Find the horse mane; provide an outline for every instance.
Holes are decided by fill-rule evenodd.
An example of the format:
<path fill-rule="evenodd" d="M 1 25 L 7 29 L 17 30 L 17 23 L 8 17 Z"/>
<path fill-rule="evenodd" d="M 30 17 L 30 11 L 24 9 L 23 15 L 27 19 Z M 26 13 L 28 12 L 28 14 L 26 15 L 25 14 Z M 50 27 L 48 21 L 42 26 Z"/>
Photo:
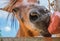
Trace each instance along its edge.
<path fill-rule="evenodd" d="M 8 12 L 12 12 L 12 8 L 17 1 L 18 0 L 10 0 L 10 4 L 9 2 L 8 5 L 1 9 Z"/>
<path fill-rule="evenodd" d="M 10 1 L 7 6 L 3 7 L 5 8 L 0 8 L 0 10 L 3 10 L 8 12 L 12 12 L 12 10 L 15 6 L 26 5 L 30 4 L 34 4 L 37 3 L 37 0 L 10 0 Z M 27 1 L 28 1 L 28 2 L 27 3 Z M 34 2 L 35 2 L 36 3 L 34 3 Z"/>

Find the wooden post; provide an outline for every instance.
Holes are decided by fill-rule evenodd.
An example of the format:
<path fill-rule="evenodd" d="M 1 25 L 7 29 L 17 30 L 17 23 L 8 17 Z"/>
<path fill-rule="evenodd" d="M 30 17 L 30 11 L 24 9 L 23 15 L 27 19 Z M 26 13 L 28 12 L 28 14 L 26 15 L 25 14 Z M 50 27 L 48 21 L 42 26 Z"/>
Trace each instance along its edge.
<path fill-rule="evenodd" d="M 60 11 L 60 0 L 55 0 L 56 2 L 56 10 L 59 11 Z"/>

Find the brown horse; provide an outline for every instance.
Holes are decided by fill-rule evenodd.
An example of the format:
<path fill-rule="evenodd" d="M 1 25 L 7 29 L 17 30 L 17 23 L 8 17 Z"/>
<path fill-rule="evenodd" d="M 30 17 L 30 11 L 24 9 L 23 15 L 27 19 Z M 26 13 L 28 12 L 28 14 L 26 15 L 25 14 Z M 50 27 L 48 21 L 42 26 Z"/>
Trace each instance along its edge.
<path fill-rule="evenodd" d="M 37 0 L 27 0 L 27 3 L 25 5 L 23 0 L 11 0 L 11 3 L 6 7 L 2 9 L 9 12 L 12 12 L 14 15 L 14 17 L 15 15 L 18 20 L 20 24 L 20 27 L 17 34 L 17 37 L 36 37 L 41 35 L 45 37 L 51 37 L 51 34 L 47 31 L 49 30 L 47 30 L 49 25 L 50 19 L 50 12 L 43 6 L 39 6 L 36 4 L 34 3 L 37 3 Z"/>

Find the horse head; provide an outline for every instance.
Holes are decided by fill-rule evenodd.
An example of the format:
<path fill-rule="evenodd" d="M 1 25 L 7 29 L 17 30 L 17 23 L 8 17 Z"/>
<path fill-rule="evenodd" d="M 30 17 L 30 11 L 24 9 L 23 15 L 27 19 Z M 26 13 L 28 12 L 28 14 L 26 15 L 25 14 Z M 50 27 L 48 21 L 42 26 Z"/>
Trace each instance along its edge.
<path fill-rule="evenodd" d="M 39 6 L 38 4 L 29 4 L 25 5 L 27 4 L 22 4 L 22 3 L 22 1 L 17 1 L 12 5 L 11 6 L 11 7 L 7 9 L 11 9 L 6 11 L 8 11 L 11 12 L 15 15 L 19 22 L 20 27 L 18 32 L 17 35 L 19 37 L 33 37 L 41 35 L 40 34 L 45 37 L 51 37 L 51 35 L 48 31 L 48 28 L 50 20 L 50 11 L 43 6 Z M 20 4 L 19 2 L 20 2 L 21 2 Z M 28 0 L 28 2 L 29 2 L 29 1 Z M 34 1 L 33 0 L 33 2 L 34 2 Z M 15 5 L 14 6 L 14 4 L 15 4 Z"/>
<path fill-rule="evenodd" d="M 46 37 L 50 37 L 52 35 L 48 32 L 48 28 L 50 20 L 50 11 L 43 6 L 33 5 L 35 4 L 32 4 L 28 5 L 22 5 L 18 7 L 16 7 L 13 9 L 13 13 L 14 11 L 17 15 L 18 13 L 19 21 L 23 23 L 22 27 L 24 24 L 25 27 L 23 28 L 27 27 L 25 28 L 30 29 L 26 32 L 29 33 L 29 35 L 31 34 L 28 32 L 32 31 L 31 32 L 34 30 L 39 32 L 42 36 Z M 34 36 L 34 35 L 30 35 L 32 36 Z M 20 24 L 21 26 L 21 23 Z"/>

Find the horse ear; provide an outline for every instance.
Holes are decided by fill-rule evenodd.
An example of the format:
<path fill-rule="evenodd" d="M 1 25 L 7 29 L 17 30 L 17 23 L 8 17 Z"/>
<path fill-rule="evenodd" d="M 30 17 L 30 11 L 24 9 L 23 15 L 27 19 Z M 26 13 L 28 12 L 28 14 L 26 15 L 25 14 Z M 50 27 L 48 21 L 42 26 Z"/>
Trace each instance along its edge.
<path fill-rule="evenodd" d="M 5 10 L 3 11 L 11 12 L 12 10 L 13 5 L 15 4 L 17 0 L 10 0 L 10 1 L 7 6 L 3 7 L 5 8 L 0 8 L 0 10 Z"/>
<path fill-rule="evenodd" d="M 7 11 L 7 12 L 11 12 L 11 11 L 7 9 L 9 8 L 0 8 L 0 10 Z"/>

